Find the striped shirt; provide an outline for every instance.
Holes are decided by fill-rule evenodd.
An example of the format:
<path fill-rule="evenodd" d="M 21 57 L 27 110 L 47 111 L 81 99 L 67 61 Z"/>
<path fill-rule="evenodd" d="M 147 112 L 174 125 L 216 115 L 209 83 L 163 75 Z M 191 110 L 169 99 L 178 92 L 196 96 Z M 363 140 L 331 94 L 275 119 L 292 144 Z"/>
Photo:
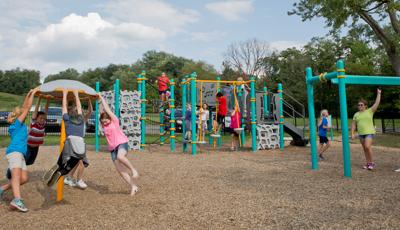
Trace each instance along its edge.
<path fill-rule="evenodd" d="M 30 123 L 30 128 L 28 136 L 28 145 L 41 145 L 44 143 L 45 129 L 45 124 L 41 125 L 34 120 L 33 119 L 31 125 Z"/>

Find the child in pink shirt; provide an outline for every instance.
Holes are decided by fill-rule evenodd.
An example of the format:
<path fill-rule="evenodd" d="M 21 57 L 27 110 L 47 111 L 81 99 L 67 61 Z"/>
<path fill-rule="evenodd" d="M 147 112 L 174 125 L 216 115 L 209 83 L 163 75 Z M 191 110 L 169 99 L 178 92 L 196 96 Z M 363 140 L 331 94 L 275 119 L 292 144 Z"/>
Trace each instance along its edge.
<path fill-rule="evenodd" d="M 241 118 L 241 115 L 239 111 L 234 109 L 230 112 L 231 118 L 231 120 L 230 127 L 232 131 L 231 137 L 232 135 L 231 150 L 239 149 L 238 148 L 240 143 L 239 142 L 239 135 L 235 130 L 236 128 L 240 128 L 241 126 L 240 122 Z"/>
<path fill-rule="evenodd" d="M 121 176 L 131 187 L 131 195 L 134 196 L 138 189 L 136 182 L 139 176 L 137 171 L 130 162 L 126 156 L 129 148 L 128 145 L 128 139 L 125 135 L 120 128 L 119 124 L 119 120 L 111 110 L 100 94 L 100 103 L 104 111 L 100 114 L 100 121 L 102 126 L 104 130 L 105 137 L 107 141 L 108 145 L 108 149 L 111 153 L 111 158 L 118 172 Z"/>

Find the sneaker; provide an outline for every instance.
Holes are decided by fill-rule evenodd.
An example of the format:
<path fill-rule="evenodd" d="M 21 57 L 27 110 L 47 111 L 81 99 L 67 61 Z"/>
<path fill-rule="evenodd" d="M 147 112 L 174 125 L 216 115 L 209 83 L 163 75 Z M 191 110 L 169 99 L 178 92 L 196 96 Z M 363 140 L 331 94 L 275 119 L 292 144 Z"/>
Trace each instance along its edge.
<path fill-rule="evenodd" d="M 324 156 L 321 154 L 319 156 L 320 161 L 321 160 L 325 160 Z"/>
<path fill-rule="evenodd" d="M 6 174 L 7 179 L 10 180 L 11 180 L 12 176 L 11 171 L 8 167 Z"/>
<path fill-rule="evenodd" d="M 363 169 L 368 169 L 368 167 L 369 163 L 368 163 L 361 168 Z"/>
<path fill-rule="evenodd" d="M 58 168 L 59 168 L 57 164 L 55 165 L 49 170 L 44 174 L 43 178 L 43 182 L 46 184 L 48 184 L 51 179 L 52 179 L 53 175 L 57 172 Z"/>
<path fill-rule="evenodd" d="M 400 172 L 400 168 L 396 169 L 393 171 L 397 172 Z"/>
<path fill-rule="evenodd" d="M 375 167 L 376 166 L 374 162 L 372 162 L 368 164 L 367 169 L 369 170 L 373 170 Z"/>
<path fill-rule="evenodd" d="M 82 179 L 76 182 L 76 186 L 81 189 L 86 189 L 87 187 L 87 185 Z"/>
<path fill-rule="evenodd" d="M 70 187 L 75 187 L 76 185 L 76 179 L 66 176 L 64 180 L 64 184 L 67 185 L 72 186 Z"/>
<path fill-rule="evenodd" d="M 62 176 L 61 173 L 62 172 L 56 171 L 52 176 L 48 182 L 47 185 L 48 186 L 50 187 L 57 183 L 61 176 Z"/>
<path fill-rule="evenodd" d="M 13 199 L 10 204 L 10 208 L 16 210 L 23 212 L 28 212 L 28 208 L 25 205 L 22 199 Z"/>

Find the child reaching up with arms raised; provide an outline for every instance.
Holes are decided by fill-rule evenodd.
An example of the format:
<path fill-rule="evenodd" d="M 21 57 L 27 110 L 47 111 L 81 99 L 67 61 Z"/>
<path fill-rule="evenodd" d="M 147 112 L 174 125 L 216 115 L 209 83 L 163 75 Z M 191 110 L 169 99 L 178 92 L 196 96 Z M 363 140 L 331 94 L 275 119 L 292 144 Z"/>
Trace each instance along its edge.
<path fill-rule="evenodd" d="M 236 109 L 234 109 L 230 111 L 231 121 L 230 126 L 232 139 L 231 144 L 231 150 L 234 151 L 235 149 L 238 150 L 240 143 L 239 134 L 235 129 L 241 128 L 240 119 L 241 121 L 241 116 L 240 112 Z"/>
<path fill-rule="evenodd" d="M 8 190 L 11 186 L 14 198 L 10 204 L 10 208 L 18 210 L 22 212 L 27 212 L 28 210 L 23 201 L 20 190 L 20 186 L 28 181 L 28 176 L 26 164 L 25 159 L 27 152 L 28 129 L 24 123 L 25 119 L 31 108 L 34 96 L 39 90 L 39 87 L 31 90 L 25 98 L 24 103 L 22 108 L 16 106 L 13 111 L 8 116 L 7 120 L 10 124 L 8 132 L 9 132 L 11 138 L 11 142 L 6 150 L 6 157 L 8 161 L 9 165 L 8 167 L 11 171 L 11 178 L 10 182 L 0 187 L 0 199 L 5 190 Z"/>
<path fill-rule="evenodd" d="M 125 181 L 125 182 L 131 186 L 131 196 L 135 195 L 138 191 L 138 188 L 136 182 L 139 176 L 138 172 L 132 165 L 126 156 L 128 149 L 128 138 L 124 134 L 120 128 L 119 119 L 115 115 L 110 109 L 108 105 L 99 93 L 100 103 L 101 106 L 104 111 L 101 112 L 100 119 L 108 145 L 108 149 L 111 153 L 111 158 L 114 164 L 117 171 Z"/>

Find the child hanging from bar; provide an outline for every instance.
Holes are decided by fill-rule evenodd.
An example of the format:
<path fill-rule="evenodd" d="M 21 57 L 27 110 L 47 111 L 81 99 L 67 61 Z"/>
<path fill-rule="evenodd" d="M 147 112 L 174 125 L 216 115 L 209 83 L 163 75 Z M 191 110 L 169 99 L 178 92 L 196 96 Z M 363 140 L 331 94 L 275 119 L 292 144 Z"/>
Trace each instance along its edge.
<path fill-rule="evenodd" d="M 239 149 L 240 145 L 240 137 L 239 139 L 240 132 L 238 131 L 241 127 L 241 116 L 238 105 L 237 102 L 235 108 L 230 111 L 230 117 L 231 121 L 230 126 L 232 140 L 231 143 L 231 150 L 234 151 Z"/>
<path fill-rule="evenodd" d="M 80 160 L 77 166 L 73 168 L 69 174 L 65 176 L 64 180 L 64 184 L 68 185 L 72 187 L 76 187 L 81 189 L 85 189 L 87 188 L 87 184 L 85 183 L 83 179 L 83 175 L 85 168 L 85 167 L 82 160 Z M 93 108 L 90 97 L 89 99 L 88 97 L 87 103 L 88 109 L 85 115 L 84 116 L 84 123 L 86 124 L 91 116 L 93 112 Z M 86 126 L 85 128 L 85 133 L 86 131 Z"/>
<path fill-rule="evenodd" d="M 28 135 L 27 148 L 27 153 L 25 157 L 26 165 L 33 165 L 36 159 L 39 150 L 39 146 L 44 143 L 45 131 L 45 127 L 47 116 L 50 98 L 50 96 L 46 96 L 46 102 L 45 106 L 44 111 L 39 111 L 40 104 L 41 102 L 42 96 L 39 96 L 33 113 L 31 119 L 30 127 Z M 7 169 L 7 178 L 10 180 L 12 176 L 10 169 Z"/>
<path fill-rule="evenodd" d="M 22 108 L 18 106 L 14 108 L 12 112 L 8 116 L 7 121 L 10 125 L 8 131 L 11 137 L 11 141 L 5 152 L 9 164 L 8 168 L 12 169 L 11 170 L 11 178 L 10 182 L 0 187 L 0 201 L 5 190 L 12 188 L 14 199 L 10 203 L 10 208 L 24 212 L 28 211 L 21 196 L 20 186 L 28 181 L 28 176 L 26 164 L 25 160 L 27 152 L 27 145 L 28 133 L 26 125 L 24 123 L 26 117 L 30 110 L 33 100 L 35 94 L 39 91 L 39 87 L 29 91 L 29 92 L 25 98 Z"/>
<path fill-rule="evenodd" d="M 61 154 L 58 159 L 57 164 L 52 167 L 49 171 L 47 171 L 43 177 L 44 183 L 49 187 L 54 185 L 58 181 L 60 177 L 69 173 L 73 168 L 77 166 L 81 159 L 85 167 L 89 165 L 88 161 L 86 157 L 86 148 L 83 136 L 85 132 L 85 127 L 84 116 L 83 116 L 81 103 L 79 98 L 79 94 L 77 90 L 73 90 L 73 94 L 75 99 L 75 105 L 71 106 L 68 109 L 67 105 L 68 89 L 63 89 L 62 109 L 63 119 L 65 125 L 66 139 L 64 143 L 64 147 Z"/>
<path fill-rule="evenodd" d="M 138 191 L 137 180 L 139 176 L 137 171 L 130 162 L 126 156 L 128 152 L 128 138 L 122 131 L 119 124 L 119 120 L 111 110 L 108 105 L 99 93 L 99 100 L 101 108 L 100 123 L 104 129 L 104 133 L 108 144 L 108 149 L 111 153 L 111 158 L 114 164 L 117 171 L 124 180 L 131 188 L 131 196 L 135 195 Z"/>

